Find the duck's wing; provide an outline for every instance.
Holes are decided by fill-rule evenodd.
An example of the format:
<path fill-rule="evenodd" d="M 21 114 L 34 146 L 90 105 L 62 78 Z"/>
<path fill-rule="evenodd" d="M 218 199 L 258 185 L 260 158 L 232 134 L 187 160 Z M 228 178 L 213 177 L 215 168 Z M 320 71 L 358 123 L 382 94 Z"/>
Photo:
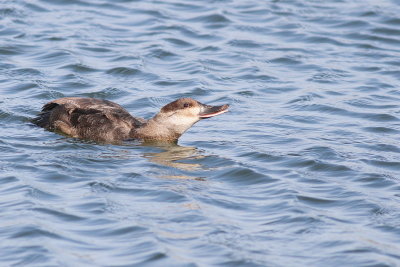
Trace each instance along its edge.
<path fill-rule="evenodd" d="M 128 139 L 131 130 L 141 126 L 142 123 L 125 111 L 126 110 L 116 108 L 104 109 L 86 109 L 76 108 L 71 112 L 69 121 L 71 126 L 75 129 L 75 137 L 108 142 L 113 141 L 118 141 Z"/>
<path fill-rule="evenodd" d="M 131 130 L 141 126 L 144 121 L 133 117 L 123 108 L 119 105 L 110 101 L 88 98 L 62 98 L 50 102 L 44 105 L 42 111 L 33 122 L 39 126 L 52 130 L 58 131 L 74 137 L 82 138 L 101 141 L 111 141 L 122 140 L 128 137 Z"/>

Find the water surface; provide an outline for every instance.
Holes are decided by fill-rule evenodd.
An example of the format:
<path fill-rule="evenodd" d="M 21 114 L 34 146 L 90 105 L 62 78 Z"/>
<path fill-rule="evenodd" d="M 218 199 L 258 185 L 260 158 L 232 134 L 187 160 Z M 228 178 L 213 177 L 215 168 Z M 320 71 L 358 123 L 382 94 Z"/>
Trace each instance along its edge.
<path fill-rule="evenodd" d="M 400 32 L 400 3 L 391 0 L 291 1 L 220 0 L 198 1 L 15 0 L 2 2 L 0 6 L 0 152 L 0 207 L 1 225 L 0 266 L 11 266 L 395 266 L 400 265 Z M 32 126 L 29 122 L 46 102 L 64 96 L 97 97 L 117 102 L 136 115 L 148 118 L 165 104 L 179 97 L 192 97 L 206 104 L 231 104 L 230 113 L 200 122 L 182 137 L 176 146 L 147 145 L 132 142 L 121 145 L 96 144 L 66 137 Z"/>

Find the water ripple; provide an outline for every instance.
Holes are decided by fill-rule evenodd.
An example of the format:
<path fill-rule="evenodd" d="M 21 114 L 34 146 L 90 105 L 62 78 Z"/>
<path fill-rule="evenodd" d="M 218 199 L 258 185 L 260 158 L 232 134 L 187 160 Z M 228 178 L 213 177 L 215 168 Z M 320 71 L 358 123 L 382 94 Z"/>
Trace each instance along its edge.
<path fill-rule="evenodd" d="M 259 1 L 147 1 L 36 0 L 32 1 L 5 1 L 0 8 L 0 78 L 2 97 L 0 101 L 0 151 L 1 212 L 2 217 L 0 265 L 9 266 L 214 266 L 396 266 L 400 264 L 399 201 L 400 148 L 399 141 L 399 80 L 400 6 L 394 1 L 273 1 L 266 4 Z M 122 105 L 133 114 L 148 118 L 164 105 L 179 97 L 192 97 L 208 104 L 231 103 L 231 112 L 209 120 L 202 120 L 181 138 L 178 145 L 161 145 L 127 142 L 121 145 L 98 144 L 58 135 L 33 126 L 29 122 L 46 102 L 62 96 L 83 96 L 109 99 Z"/>

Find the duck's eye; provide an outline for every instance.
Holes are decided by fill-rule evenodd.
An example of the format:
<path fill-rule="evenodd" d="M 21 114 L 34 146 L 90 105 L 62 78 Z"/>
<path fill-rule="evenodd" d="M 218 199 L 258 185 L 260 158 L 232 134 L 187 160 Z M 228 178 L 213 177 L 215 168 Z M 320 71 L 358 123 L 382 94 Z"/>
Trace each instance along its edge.
<path fill-rule="evenodd" d="M 186 108 L 190 106 L 190 104 L 188 103 L 184 103 L 183 107 Z"/>

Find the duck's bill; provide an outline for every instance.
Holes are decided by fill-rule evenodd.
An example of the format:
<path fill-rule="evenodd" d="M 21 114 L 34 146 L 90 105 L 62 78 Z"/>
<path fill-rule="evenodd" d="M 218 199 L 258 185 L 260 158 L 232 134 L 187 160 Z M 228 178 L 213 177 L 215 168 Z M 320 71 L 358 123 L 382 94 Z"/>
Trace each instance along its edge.
<path fill-rule="evenodd" d="M 220 106 L 213 106 L 203 105 L 202 108 L 201 112 L 199 113 L 199 117 L 203 119 L 213 117 L 224 113 L 228 111 L 229 105 L 227 104 Z"/>

